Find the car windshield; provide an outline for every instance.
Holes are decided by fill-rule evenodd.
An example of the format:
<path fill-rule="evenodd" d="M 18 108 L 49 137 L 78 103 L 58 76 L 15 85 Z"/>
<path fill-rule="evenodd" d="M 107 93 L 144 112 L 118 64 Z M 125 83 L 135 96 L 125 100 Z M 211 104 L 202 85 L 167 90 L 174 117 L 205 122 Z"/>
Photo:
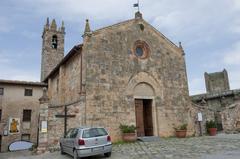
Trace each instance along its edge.
<path fill-rule="evenodd" d="M 83 132 L 82 138 L 89 138 L 93 137 L 106 136 L 107 134 L 106 130 L 103 128 L 93 128 L 85 130 Z"/>

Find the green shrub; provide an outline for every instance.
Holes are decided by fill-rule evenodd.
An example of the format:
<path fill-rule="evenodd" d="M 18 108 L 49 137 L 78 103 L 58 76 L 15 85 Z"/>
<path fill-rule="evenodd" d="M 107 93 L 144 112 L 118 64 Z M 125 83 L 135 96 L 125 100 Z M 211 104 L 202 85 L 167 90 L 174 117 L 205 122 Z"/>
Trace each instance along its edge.
<path fill-rule="evenodd" d="M 120 128 L 122 133 L 135 133 L 136 127 L 133 125 L 126 125 L 120 124 L 119 128 Z"/>
<path fill-rule="evenodd" d="M 206 121 L 206 129 L 208 130 L 210 128 L 217 128 L 217 124 L 216 121 L 212 120 L 208 121 Z"/>
<path fill-rule="evenodd" d="M 174 128 L 176 130 L 187 130 L 187 124 L 183 124 L 179 126 Z"/>

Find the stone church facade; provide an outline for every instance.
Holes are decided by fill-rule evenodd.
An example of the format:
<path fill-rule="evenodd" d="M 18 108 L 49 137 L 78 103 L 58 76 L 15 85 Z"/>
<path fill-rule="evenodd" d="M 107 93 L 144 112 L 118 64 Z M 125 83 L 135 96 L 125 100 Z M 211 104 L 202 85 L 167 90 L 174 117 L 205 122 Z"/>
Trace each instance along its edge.
<path fill-rule="evenodd" d="M 184 51 L 181 45 L 177 46 L 143 19 L 141 13 L 137 12 L 135 18 L 94 31 L 90 29 L 89 21 L 87 20 L 82 44 L 74 46 L 71 50 L 59 63 L 52 64 L 57 66 L 42 80 L 48 83 L 48 102 L 43 102 L 44 108 L 48 107 L 48 116 L 43 119 L 48 120 L 48 135 L 47 140 L 50 147 L 56 145 L 59 138 L 64 134 L 64 118 L 59 118 L 59 115 L 63 114 L 66 106 L 68 115 L 75 115 L 71 118 L 67 118 L 67 128 L 81 126 L 85 125 L 90 126 L 103 126 L 108 129 L 112 137 L 113 141 L 121 140 L 120 124 L 132 124 L 137 126 L 137 136 L 162 136 L 160 137 L 174 136 L 174 127 L 184 123 L 188 123 L 189 136 L 194 133 L 194 122 L 190 113 L 190 108 L 192 107 L 188 89 Z M 44 35 L 49 28 L 47 23 L 44 29 Z M 43 54 L 43 59 L 47 59 L 48 54 Z M 47 45 L 51 46 L 52 44 L 44 41 Z M 51 49 L 59 49 L 53 47 Z"/>

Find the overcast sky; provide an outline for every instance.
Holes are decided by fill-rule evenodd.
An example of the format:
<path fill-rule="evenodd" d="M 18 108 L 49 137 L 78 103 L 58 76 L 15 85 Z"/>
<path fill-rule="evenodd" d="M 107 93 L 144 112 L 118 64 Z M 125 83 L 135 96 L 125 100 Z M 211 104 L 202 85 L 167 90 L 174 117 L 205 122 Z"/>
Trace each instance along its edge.
<path fill-rule="evenodd" d="M 229 76 L 231 89 L 235 89 L 240 88 L 240 0 L 140 0 L 140 6 L 145 20 L 156 28 L 176 44 L 181 40 L 186 54 L 186 61 L 190 94 L 205 93 L 204 72 L 217 72 L 227 68 Z M 58 25 L 64 20 L 66 29 L 65 46 L 65 54 L 75 45 L 81 43 L 86 18 L 90 19 L 91 28 L 93 30 L 122 21 L 133 18 L 136 10 L 132 7 L 136 0 L 38 0 L 0 0 L 0 79 L 40 81 L 40 66 L 42 41 L 41 37 L 43 28 L 47 17 L 51 19 L 56 18 Z"/>

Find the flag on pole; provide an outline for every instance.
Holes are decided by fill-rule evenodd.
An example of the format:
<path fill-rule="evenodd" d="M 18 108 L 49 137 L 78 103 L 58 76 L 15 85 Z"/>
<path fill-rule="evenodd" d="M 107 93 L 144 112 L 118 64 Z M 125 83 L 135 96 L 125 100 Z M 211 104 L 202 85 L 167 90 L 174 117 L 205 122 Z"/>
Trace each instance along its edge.
<path fill-rule="evenodd" d="M 139 4 L 137 3 L 132 6 L 134 7 L 139 7 Z"/>

